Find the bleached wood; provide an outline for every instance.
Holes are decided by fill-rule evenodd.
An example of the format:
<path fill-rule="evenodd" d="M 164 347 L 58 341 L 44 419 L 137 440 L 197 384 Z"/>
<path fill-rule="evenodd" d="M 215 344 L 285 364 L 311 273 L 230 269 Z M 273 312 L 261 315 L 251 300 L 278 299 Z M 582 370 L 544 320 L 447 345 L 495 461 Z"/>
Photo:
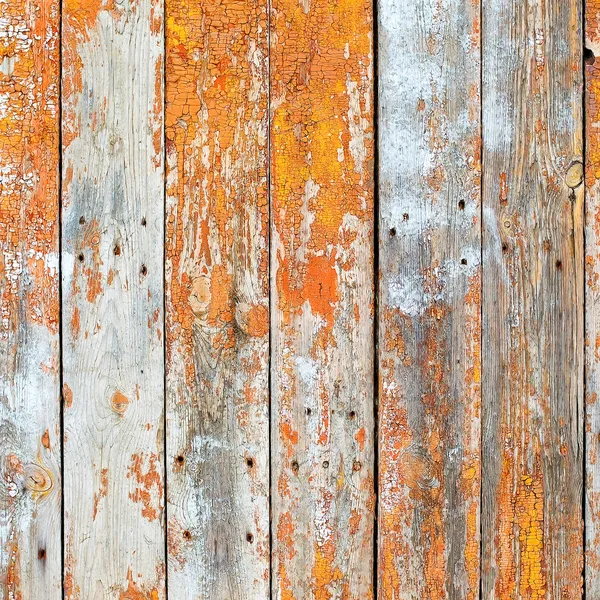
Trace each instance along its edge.
<path fill-rule="evenodd" d="M 379 173 L 380 199 L 379 230 L 379 512 L 378 595 L 380 599 L 476 599 L 479 594 L 479 537 L 481 362 L 480 80 L 479 3 L 468 0 L 418 1 L 378 0 Z"/>
<path fill-rule="evenodd" d="M 169 596 L 178 600 L 263 600 L 269 598 L 270 574 L 269 524 L 269 333 L 267 151 L 267 0 L 232 0 L 202 3 L 166 0 L 167 56 L 166 112 L 167 174 L 167 429 Z"/>
<path fill-rule="evenodd" d="M 63 4 L 63 158 L 62 241 L 64 384 L 64 459 L 65 599 L 86 600 L 145 598 L 157 600 L 165 597 L 165 542 L 163 464 L 164 409 L 163 294 L 163 226 L 164 220 L 163 141 L 163 5 L 161 0 L 134 0 L 115 3 L 104 0 L 66 0 Z"/>
<path fill-rule="evenodd" d="M 0 0 L 0 597 L 9 600 L 59 600 L 61 596 L 61 515 L 59 345 L 58 171 L 59 135 L 58 104 L 59 78 L 59 2 L 55 0 Z"/>

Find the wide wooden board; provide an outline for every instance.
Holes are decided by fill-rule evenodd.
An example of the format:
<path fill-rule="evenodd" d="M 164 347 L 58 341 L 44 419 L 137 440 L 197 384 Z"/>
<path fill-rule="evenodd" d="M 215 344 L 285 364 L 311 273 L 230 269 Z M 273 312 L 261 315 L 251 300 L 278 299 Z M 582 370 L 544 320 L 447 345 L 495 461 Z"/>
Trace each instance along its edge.
<path fill-rule="evenodd" d="M 526 3 L 483 0 L 483 46 L 483 343 L 482 598 L 500 600 L 516 598 L 553 600 L 582 598 L 583 541 L 582 528 L 583 443 L 583 225 L 581 1 L 577 0 L 537 0 Z"/>
<path fill-rule="evenodd" d="M 267 0 L 234 0 L 212 3 L 166 0 L 167 45 L 166 118 L 167 181 L 166 303 L 167 317 L 167 436 L 169 595 L 180 600 L 268 599 L 270 575 L 269 522 L 269 323 L 267 153 Z"/>
<path fill-rule="evenodd" d="M 62 241 L 63 335 L 65 598 L 71 600 L 147 598 L 153 600 L 165 599 L 164 446 L 163 230 L 164 224 L 163 113 L 163 5 L 161 0 L 64 0 L 63 5 Z"/>
<path fill-rule="evenodd" d="M 412 3 L 401 0 L 380 0 L 378 7 L 378 78 L 379 206 L 379 544 L 379 599 L 474 599 L 479 597 L 479 570 L 481 357 L 480 78 L 479 3 L 468 0 Z"/>
<path fill-rule="evenodd" d="M 57 600 L 61 597 L 61 486 L 59 292 L 59 51 L 59 0 L 5 0 L 0 2 L 0 588 L 2 598 L 24 600 Z"/>
<path fill-rule="evenodd" d="M 273 0 L 270 31 L 271 279 L 271 391 L 273 599 L 373 599 L 374 450 L 373 379 L 374 348 L 373 319 L 374 210 L 373 205 L 373 24 L 370 0 L 315 1 Z"/>

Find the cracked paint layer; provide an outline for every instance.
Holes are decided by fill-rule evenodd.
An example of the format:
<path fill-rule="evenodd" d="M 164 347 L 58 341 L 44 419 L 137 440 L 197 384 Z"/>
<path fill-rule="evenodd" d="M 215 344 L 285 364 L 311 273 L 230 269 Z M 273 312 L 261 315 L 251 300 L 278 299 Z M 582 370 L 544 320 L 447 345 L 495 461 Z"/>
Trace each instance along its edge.
<path fill-rule="evenodd" d="M 275 0 L 272 4 L 270 35 L 271 95 L 271 223 L 272 423 L 273 527 L 273 594 L 276 599 L 297 600 L 310 597 L 324 600 L 373 598 L 372 564 L 374 505 L 373 453 L 374 444 L 373 399 L 373 107 L 372 4 L 363 0 L 328 0 L 306 1 Z"/>
<path fill-rule="evenodd" d="M 163 157 L 163 0 L 64 0 L 62 4 L 62 167 L 62 303 L 63 337 L 65 585 L 66 600 L 118 597 L 123 600 L 161 600 L 165 598 L 164 420 L 163 283 L 164 180 Z"/>
<path fill-rule="evenodd" d="M 25 600 L 41 597 L 57 600 L 61 597 L 60 501 L 59 362 L 58 155 L 59 128 L 58 115 L 59 67 L 59 1 L 0 0 L 0 451 L 0 581 L 5 597 Z"/>
<path fill-rule="evenodd" d="M 429 5 L 407 5 L 401 15 L 393 16 L 397 3 L 385 0 L 379 10 L 379 180 L 380 184 L 379 245 L 379 538 L 379 600 L 458 598 L 476 600 L 479 596 L 479 537 L 481 466 L 480 438 L 481 380 L 481 332 L 480 195 L 481 171 L 479 2 L 447 0 Z"/>
<path fill-rule="evenodd" d="M 600 437 L 600 405 L 597 400 L 600 386 L 600 184 L 600 1 L 590 0 L 585 3 L 585 45 L 588 51 L 584 54 L 585 66 L 585 91 L 586 149 L 585 162 L 586 218 L 585 279 L 586 309 L 585 356 L 586 373 L 585 422 L 586 449 L 585 482 L 586 493 L 585 520 L 586 533 L 585 578 L 586 593 L 591 597 L 600 595 L 600 466 L 597 441 Z"/>
<path fill-rule="evenodd" d="M 182 599 L 268 598 L 270 585 L 268 430 L 269 291 L 268 268 L 269 207 L 267 189 L 267 0 L 232 0 L 209 3 L 166 0 L 166 61 L 167 229 L 166 236 L 167 378 L 168 509 L 169 592 Z"/>

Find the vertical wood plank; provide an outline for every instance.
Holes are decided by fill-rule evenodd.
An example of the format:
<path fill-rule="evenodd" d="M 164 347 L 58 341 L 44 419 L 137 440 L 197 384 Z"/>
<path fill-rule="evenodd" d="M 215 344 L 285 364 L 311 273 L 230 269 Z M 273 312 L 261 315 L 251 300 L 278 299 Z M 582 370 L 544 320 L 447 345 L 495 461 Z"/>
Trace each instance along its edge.
<path fill-rule="evenodd" d="M 581 16 L 582 4 L 579 0 L 536 0 L 528 3 L 485 0 L 483 4 L 483 155 L 484 172 L 483 343 L 483 407 L 482 594 L 484 599 L 535 598 L 582 598 L 583 368 L 583 221 Z"/>
<path fill-rule="evenodd" d="M 600 2 L 596 0 L 586 0 L 585 5 L 585 39 L 587 51 L 585 57 L 585 148 L 586 224 L 585 235 L 586 245 L 585 266 L 586 272 L 585 303 L 585 362 L 586 420 L 585 424 L 586 448 L 585 466 L 586 480 L 585 530 L 586 550 L 585 572 L 586 594 L 589 598 L 600 597 L 600 463 L 598 459 L 598 442 L 600 438 L 600 405 L 598 397 L 600 389 L 600 176 L 600 64 L 596 57 L 600 55 Z"/>
<path fill-rule="evenodd" d="M 270 31 L 271 97 L 271 175 L 272 481 L 273 598 L 285 600 L 349 598 L 362 600 L 373 597 L 374 447 L 373 391 L 373 230 L 373 109 L 372 2 L 360 0 L 298 2 L 294 0 L 273 0 Z"/>
<path fill-rule="evenodd" d="M 59 375 L 60 354 L 59 335 L 59 207 L 58 203 L 59 127 L 59 0 L 0 0 L 0 586 L 2 597 L 24 600 L 61 598 L 60 404 Z"/>
<path fill-rule="evenodd" d="M 473 599 L 479 596 L 479 542 L 481 361 L 480 80 L 479 3 L 468 0 L 419 1 L 379 0 L 379 112 L 378 116 L 380 205 L 379 282 L 379 599 Z"/>
<path fill-rule="evenodd" d="M 163 459 L 164 415 L 163 268 L 164 181 L 163 176 L 163 9 L 162 0 L 64 0 L 63 5 L 63 185 L 62 255 L 64 342 L 64 442 L 65 598 L 70 599 L 146 598 L 156 600 L 165 597 L 165 564 Z"/>
<path fill-rule="evenodd" d="M 174 599 L 261 599 L 269 598 L 269 325 L 267 151 L 267 0 L 229 0 L 213 3 L 166 0 L 167 46 L 166 122 L 167 164 L 167 431 L 169 593 Z"/>

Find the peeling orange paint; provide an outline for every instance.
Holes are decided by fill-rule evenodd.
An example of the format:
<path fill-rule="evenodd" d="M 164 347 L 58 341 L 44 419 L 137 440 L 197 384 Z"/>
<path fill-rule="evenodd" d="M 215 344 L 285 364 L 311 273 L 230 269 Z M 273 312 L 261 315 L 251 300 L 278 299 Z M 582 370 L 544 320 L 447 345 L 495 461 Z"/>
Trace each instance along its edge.
<path fill-rule="evenodd" d="M 271 170 L 272 260 L 273 418 L 275 423 L 273 521 L 277 531 L 290 529 L 303 535 L 275 537 L 273 548 L 273 593 L 280 598 L 343 598 L 361 600 L 372 598 L 372 492 L 364 482 L 372 482 L 373 423 L 371 411 L 372 375 L 368 349 L 373 343 L 368 330 L 373 314 L 373 159 L 372 4 L 359 0 L 297 2 L 293 0 L 276 0 L 272 5 L 270 62 L 271 66 Z M 357 462 L 357 450 L 365 455 Z M 354 422 L 346 416 L 353 410 Z M 352 516 L 353 531 L 347 527 Z"/>
<path fill-rule="evenodd" d="M 153 588 L 148 591 L 141 588 L 138 584 L 134 583 L 131 568 L 129 568 L 127 575 L 127 583 L 128 581 L 127 589 L 120 592 L 119 595 L 119 600 L 159 600 L 159 593 L 157 589 Z"/>
<path fill-rule="evenodd" d="M 163 486 L 162 478 L 158 468 L 160 463 L 158 455 L 153 453 L 148 456 L 136 453 L 131 457 L 131 461 L 126 478 L 133 480 L 138 486 L 133 491 L 129 493 L 129 497 L 132 501 L 142 504 L 142 516 L 149 521 L 153 521 L 162 516 Z"/>
<path fill-rule="evenodd" d="M 98 512 L 98 508 L 100 500 L 106 497 L 108 492 L 108 468 L 103 468 L 100 475 L 100 486 L 98 491 L 94 493 L 93 519 L 95 520 Z"/>
<path fill-rule="evenodd" d="M 62 392 L 64 404 L 65 408 L 71 408 L 73 403 L 73 395 L 72 391 L 68 385 L 67 383 L 63 383 L 63 388 Z"/>

